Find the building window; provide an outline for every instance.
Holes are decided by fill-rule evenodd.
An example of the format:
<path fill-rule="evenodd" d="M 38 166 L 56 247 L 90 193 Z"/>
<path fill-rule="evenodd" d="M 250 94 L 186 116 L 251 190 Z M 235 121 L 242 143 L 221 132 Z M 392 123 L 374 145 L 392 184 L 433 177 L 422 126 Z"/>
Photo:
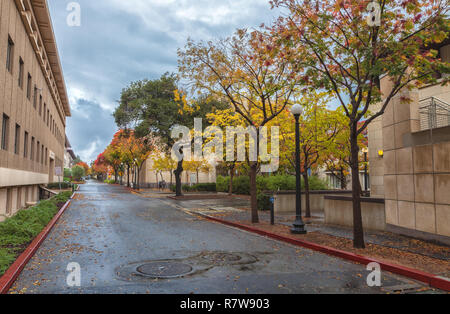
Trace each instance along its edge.
<path fill-rule="evenodd" d="M 8 37 L 7 55 L 6 66 L 7 70 L 11 73 L 12 73 L 12 69 L 14 50 L 14 43 L 11 38 L 12 37 Z"/>
<path fill-rule="evenodd" d="M 35 109 L 37 108 L 37 99 L 38 89 L 36 85 L 34 87 L 33 103 L 34 110 Z"/>
<path fill-rule="evenodd" d="M 47 126 L 49 126 L 50 113 L 48 109 L 47 110 L 47 122 L 46 120 Z"/>
<path fill-rule="evenodd" d="M 48 150 L 49 149 L 45 148 L 45 166 L 47 166 L 48 156 Z"/>
<path fill-rule="evenodd" d="M 34 160 L 34 153 L 35 143 L 35 139 L 36 138 L 32 137 L 31 144 L 30 156 L 30 160 Z"/>
<path fill-rule="evenodd" d="M 36 162 L 39 163 L 40 159 L 40 143 L 41 142 L 37 141 L 37 151 L 36 158 Z"/>
<path fill-rule="evenodd" d="M 41 164 L 44 164 L 44 145 L 41 145 Z"/>
<path fill-rule="evenodd" d="M 32 77 L 30 73 L 28 73 L 27 89 L 27 98 L 30 99 L 31 99 L 31 89 L 32 81 Z"/>
<path fill-rule="evenodd" d="M 24 135 L 24 158 L 27 158 L 28 156 L 28 136 L 29 136 L 28 132 L 25 132 Z"/>
<path fill-rule="evenodd" d="M 46 112 L 47 108 L 46 110 L 47 106 L 45 102 L 44 104 L 43 119 L 44 123 L 46 119 Z"/>
<path fill-rule="evenodd" d="M 20 56 L 19 63 L 19 74 L 18 83 L 19 87 L 23 88 L 24 78 L 24 62 L 22 58 Z"/>
<path fill-rule="evenodd" d="M 4 150 L 8 150 L 8 146 L 9 130 L 9 117 L 4 114 L 3 113 L 2 124 L 2 130 L 1 145 L 1 149 Z"/>
<path fill-rule="evenodd" d="M 11 214 L 12 208 L 12 188 L 7 188 L 6 201 L 6 214 L 9 215 Z"/>
<path fill-rule="evenodd" d="M 20 125 L 16 124 L 15 131 L 15 135 L 14 152 L 15 154 L 19 154 L 20 148 Z"/>
<path fill-rule="evenodd" d="M 39 100 L 39 113 L 40 117 L 42 113 L 42 102 L 43 100 L 42 95 L 40 95 Z"/>

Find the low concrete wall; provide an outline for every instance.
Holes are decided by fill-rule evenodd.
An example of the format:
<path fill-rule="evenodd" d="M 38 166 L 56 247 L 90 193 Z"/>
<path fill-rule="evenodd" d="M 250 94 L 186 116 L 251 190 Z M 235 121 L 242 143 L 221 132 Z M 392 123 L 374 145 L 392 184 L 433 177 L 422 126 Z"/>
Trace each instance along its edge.
<path fill-rule="evenodd" d="M 325 223 L 328 224 L 352 227 L 353 225 L 353 208 L 352 197 L 342 196 L 325 196 Z M 361 202 L 363 226 L 365 229 L 386 231 L 385 204 L 384 199 L 372 198 L 362 198 Z"/>
<path fill-rule="evenodd" d="M 295 214 L 296 198 L 296 191 L 280 191 L 276 193 L 275 192 L 274 197 L 275 213 L 282 214 Z M 328 190 L 324 191 L 310 191 L 310 200 L 311 212 L 316 213 L 324 213 L 324 197 L 328 195 L 351 195 L 352 191 L 334 190 Z M 306 207 L 306 200 L 305 193 L 302 193 L 302 209 L 304 210 Z"/>

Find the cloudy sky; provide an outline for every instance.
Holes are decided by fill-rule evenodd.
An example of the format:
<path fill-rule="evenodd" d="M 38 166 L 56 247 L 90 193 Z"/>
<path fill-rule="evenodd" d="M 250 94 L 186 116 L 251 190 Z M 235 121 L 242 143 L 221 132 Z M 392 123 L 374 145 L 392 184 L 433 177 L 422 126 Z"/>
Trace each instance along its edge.
<path fill-rule="evenodd" d="M 79 0 L 81 11 L 81 27 L 70 27 L 67 23 L 67 7 L 71 0 L 47 0 L 49 4 L 72 110 L 72 117 L 68 119 L 67 134 L 76 154 L 86 161 L 92 161 L 108 144 L 117 129 L 112 115 L 121 91 L 129 82 L 146 78 L 152 79 L 157 78 L 167 71 L 177 71 L 177 48 L 183 47 L 188 37 L 207 40 L 216 37 L 227 37 L 237 28 L 250 28 L 259 26 L 263 22 L 267 23 L 274 19 L 278 12 L 271 10 L 267 0 L 94 0 Z"/>

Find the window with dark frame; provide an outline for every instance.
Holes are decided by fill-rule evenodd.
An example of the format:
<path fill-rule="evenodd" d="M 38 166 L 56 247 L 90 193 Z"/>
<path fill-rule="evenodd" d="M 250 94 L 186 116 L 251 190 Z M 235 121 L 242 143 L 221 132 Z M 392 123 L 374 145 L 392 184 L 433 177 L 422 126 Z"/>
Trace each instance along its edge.
<path fill-rule="evenodd" d="M 28 132 L 25 132 L 24 135 L 24 153 L 23 157 L 26 158 L 28 157 L 28 136 L 29 136 Z"/>
<path fill-rule="evenodd" d="M 15 131 L 15 136 L 14 149 L 14 153 L 18 155 L 20 152 L 20 129 L 21 129 L 20 125 L 16 124 Z"/>
<path fill-rule="evenodd" d="M 45 148 L 45 166 L 47 166 L 48 162 L 48 150 L 49 149 Z"/>
<path fill-rule="evenodd" d="M 30 99 L 31 99 L 31 89 L 32 81 L 32 77 L 30 73 L 28 73 L 27 88 L 27 98 Z"/>
<path fill-rule="evenodd" d="M 44 164 L 44 146 L 42 143 L 41 148 L 41 164 Z"/>
<path fill-rule="evenodd" d="M 7 115 L 3 114 L 2 123 L 2 131 L 1 136 L 2 134 L 1 141 L 1 149 L 4 150 L 8 150 L 9 129 L 9 118 Z"/>
<path fill-rule="evenodd" d="M 18 83 L 19 87 L 23 89 L 24 77 L 24 62 L 22 58 L 20 56 L 19 61 L 19 72 Z"/>
<path fill-rule="evenodd" d="M 43 100 L 42 95 L 40 95 L 39 106 L 39 114 L 41 117 L 42 113 L 42 104 Z"/>
<path fill-rule="evenodd" d="M 32 160 L 33 162 L 34 158 L 34 153 L 35 143 L 35 139 L 36 138 L 32 137 L 31 142 L 30 158 L 30 160 Z"/>
<path fill-rule="evenodd" d="M 45 102 L 44 104 L 43 119 L 44 123 L 46 119 L 46 115 L 47 109 L 46 110 L 47 106 Z"/>
<path fill-rule="evenodd" d="M 7 55 L 6 66 L 7 70 L 11 73 L 12 73 L 14 49 L 14 43 L 9 35 L 8 37 Z"/>
<path fill-rule="evenodd" d="M 36 162 L 39 163 L 40 161 L 40 143 L 41 142 L 37 141 L 37 147 Z"/>
<path fill-rule="evenodd" d="M 37 99 L 38 89 L 36 85 L 34 87 L 33 103 L 34 110 L 35 109 L 37 108 Z"/>

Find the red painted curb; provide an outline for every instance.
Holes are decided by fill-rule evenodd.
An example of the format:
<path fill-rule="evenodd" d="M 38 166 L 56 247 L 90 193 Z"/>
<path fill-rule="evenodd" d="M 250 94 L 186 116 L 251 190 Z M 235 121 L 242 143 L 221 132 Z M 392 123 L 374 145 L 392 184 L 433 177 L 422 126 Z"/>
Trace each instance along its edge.
<path fill-rule="evenodd" d="M 6 294 L 29 261 L 34 255 L 46 238 L 59 219 L 63 214 L 67 208 L 68 208 L 75 193 L 73 193 L 72 196 L 60 210 L 43 230 L 32 242 L 27 248 L 16 260 L 8 269 L 4 275 L 0 279 L 0 294 Z"/>
<path fill-rule="evenodd" d="M 333 256 L 348 260 L 365 265 L 374 262 L 379 264 L 382 270 L 388 271 L 397 274 L 419 281 L 423 282 L 433 287 L 449 292 L 450 290 L 450 282 L 448 279 L 414 269 L 382 261 L 341 250 L 326 246 L 321 245 L 307 241 L 288 237 L 272 233 L 259 229 L 213 217 L 199 213 L 197 214 L 207 219 L 244 230 L 278 240 L 324 253 Z"/>

